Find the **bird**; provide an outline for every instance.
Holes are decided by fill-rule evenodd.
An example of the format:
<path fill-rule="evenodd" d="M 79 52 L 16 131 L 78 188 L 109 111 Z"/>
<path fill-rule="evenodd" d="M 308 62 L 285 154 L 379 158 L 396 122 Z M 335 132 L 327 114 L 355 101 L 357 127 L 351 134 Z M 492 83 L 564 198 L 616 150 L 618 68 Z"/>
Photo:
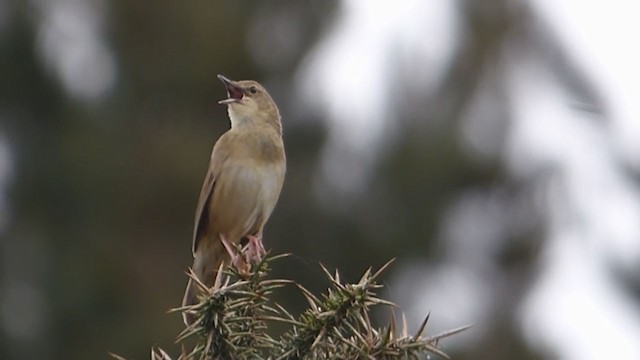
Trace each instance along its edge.
<path fill-rule="evenodd" d="M 252 80 L 234 81 L 218 74 L 227 91 L 227 98 L 218 102 L 226 106 L 231 125 L 229 130 L 219 137 L 213 147 L 208 168 L 196 208 L 192 244 L 193 263 L 192 272 L 202 284 L 210 288 L 222 263 L 233 263 L 240 270 L 246 266 L 242 255 L 234 251 L 244 238 L 248 240 L 246 248 L 248 260 L 256 260 L 265 254 L 262 238 L 265 225 L 273 211 L 282 190 L 286 169 L 286 158 L 282 135 L 282 125 L 280 113 L 273 99 L 262 85 Z M 196 304 L 201 291 L 200 287 L 190 277 L 182 302 L 183 307 Z M 196 319 L 185 311 L 183 318 L 186 325 L 191 325 Z"/>

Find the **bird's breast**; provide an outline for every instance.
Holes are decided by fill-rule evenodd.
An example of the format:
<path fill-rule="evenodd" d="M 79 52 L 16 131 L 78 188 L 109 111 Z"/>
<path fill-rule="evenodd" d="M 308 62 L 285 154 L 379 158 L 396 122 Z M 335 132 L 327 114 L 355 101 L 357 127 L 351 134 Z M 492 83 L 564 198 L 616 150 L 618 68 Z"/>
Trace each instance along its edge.
<path fill-rule="evenodd" d="M 224 165 L 220 172 L 209 203 L 211 220 L 219 231 L 235 238 L 243 236 L 252 231 L 260 230 L 269 217 L 278 199 L 281 190 L 284 177 L 284 161 L 263 161 L 253 156 L 242 157 L 230 158 Z"/>

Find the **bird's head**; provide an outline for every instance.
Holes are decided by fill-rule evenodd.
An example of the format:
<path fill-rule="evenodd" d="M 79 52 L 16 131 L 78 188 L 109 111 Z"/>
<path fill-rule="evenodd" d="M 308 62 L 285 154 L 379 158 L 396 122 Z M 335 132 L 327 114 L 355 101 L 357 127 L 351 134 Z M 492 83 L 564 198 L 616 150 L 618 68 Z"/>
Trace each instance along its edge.
<path fill-rule="evenodd" d="M 234 81 L 218 74 L 218 78 L 222 81 L 226 88 L 228 98 L 220 101 L 218 103 L 228 105 L 228 110 L 232 125 L 232 127 L 248 124 L 271 123 L 280 127 L 280 115 L 277 107 L 275 103 L 264 87 L 257 82 L 252 80 Z"/>

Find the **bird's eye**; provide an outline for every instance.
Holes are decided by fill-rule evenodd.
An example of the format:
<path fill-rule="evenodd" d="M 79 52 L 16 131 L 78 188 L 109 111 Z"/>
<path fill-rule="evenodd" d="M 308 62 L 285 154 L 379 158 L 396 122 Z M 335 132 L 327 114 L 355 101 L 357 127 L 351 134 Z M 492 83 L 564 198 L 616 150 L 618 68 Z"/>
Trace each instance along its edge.
<path fill-rule="evenodd" d="M 252 86 L 249 90 L 252 94 L 256 94 L 257 92 L 257 88 L 254 86 Z"/>

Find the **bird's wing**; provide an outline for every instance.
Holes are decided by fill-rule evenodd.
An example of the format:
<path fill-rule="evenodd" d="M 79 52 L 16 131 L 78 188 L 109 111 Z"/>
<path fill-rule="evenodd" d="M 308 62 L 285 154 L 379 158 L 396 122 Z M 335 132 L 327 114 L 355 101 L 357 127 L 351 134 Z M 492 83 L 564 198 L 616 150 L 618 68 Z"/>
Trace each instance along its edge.
<path fill-rule="evenodd" d="M 226 137 L 223 135 L 216 143 L 213 149 L 209 165 L 200 194 L 196 209 L 193 236 L 192 251 L 194 255 L 198 245 L 199 234 L 206 221 L 208 221 L 208 206 L 209 200 L 214 188 L 217 176 L 227 156 L 224 150 L 225 146 L 220 146 L 226 142 Z"/>

